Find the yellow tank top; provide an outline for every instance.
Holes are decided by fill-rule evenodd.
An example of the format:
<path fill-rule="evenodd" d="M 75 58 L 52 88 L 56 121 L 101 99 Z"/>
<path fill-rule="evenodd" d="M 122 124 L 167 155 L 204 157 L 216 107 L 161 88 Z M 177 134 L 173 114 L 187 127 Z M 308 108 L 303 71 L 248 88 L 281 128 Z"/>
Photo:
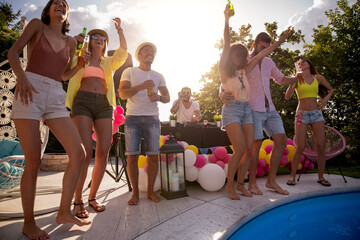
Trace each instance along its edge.
<path fill-rule="evenodd" d="M 295 85 L 295 89 L 298 97 L 298 99 L 311 98 L 311 97 L 316 98 L 318 95 L 318 89 L 319 85 L 315 75 L 315 77 L 312 83 L 313 84 L 308 84 L 305 82 L 301 84 L 298 81 Z"/>

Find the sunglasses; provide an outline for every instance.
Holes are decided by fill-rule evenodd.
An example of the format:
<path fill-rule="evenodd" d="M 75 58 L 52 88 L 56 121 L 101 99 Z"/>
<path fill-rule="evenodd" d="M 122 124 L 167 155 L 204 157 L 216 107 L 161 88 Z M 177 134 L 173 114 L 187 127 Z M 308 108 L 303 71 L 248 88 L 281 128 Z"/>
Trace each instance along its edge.
<path fill-rule="evenodd" d="M 190 91 L 183 91 L 182 94 L 190 94 Z"/>
<path fill-rule="evenodd" d="M 299 65 L 307 61 L 305 59 L 301 59 L 297 61 L 296 64 Z"/>
<path fill-rule="evenodd" d="M 104 41 L 106 40 L 106 37 L 102 36 L 99 36 L 91 35 L 91 38 L 94 40 L 100 39 Z"/>

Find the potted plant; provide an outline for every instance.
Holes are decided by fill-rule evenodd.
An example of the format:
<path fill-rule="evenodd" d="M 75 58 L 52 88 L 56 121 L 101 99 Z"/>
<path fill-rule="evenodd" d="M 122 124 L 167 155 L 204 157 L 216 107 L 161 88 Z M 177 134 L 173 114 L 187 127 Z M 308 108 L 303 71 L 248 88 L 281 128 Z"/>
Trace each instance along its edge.
<path fill-rule="evenodd" d="M 176 115 L 172 114 L 170 116 L 170 125 L 171 127 L 175 127 L 176 125 Z"/>
<path fill-rule="evenodd" d="M 221 127 L 221 115 L 215 115 L 213 118 L 217 125 L 217 127 Z"/>

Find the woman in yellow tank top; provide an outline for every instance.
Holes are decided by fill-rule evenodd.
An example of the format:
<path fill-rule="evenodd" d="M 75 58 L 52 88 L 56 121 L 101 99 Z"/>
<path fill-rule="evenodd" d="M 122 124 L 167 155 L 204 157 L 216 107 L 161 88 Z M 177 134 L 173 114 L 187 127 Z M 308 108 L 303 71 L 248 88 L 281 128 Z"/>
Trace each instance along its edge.
<path fill-rule="evenodd" d="M 296 64 L 302 73 L 298 75 L 299 82 L 289 85 L 285 95 L 285 99 L 288 100 L 292 97 L 295 89 L 299 100 L 295 118 L 295 134 L 296 150 L 293 157 L 290 178 L 287 182 L 288 185 L 295 185 L 295 180 L 297 168 L 299 164 L 301 156 L 304 150 L 307 129 L 310 124 L 312 129 L 316 147 L 318 168 L 318 182 L 324 186 L 331 186 L 331 183 L 325 179 L 323 175 L 325 167 L 325 132 L 323 115 L 321 110 L 325 107 L 333 92 L 333 90 L 330 85 L 324 77 L 318 73 L 315 67 L 311 61 L 307 59 L 299 59 Z M 316 96 L 320 96 L 319 102 Z"/>

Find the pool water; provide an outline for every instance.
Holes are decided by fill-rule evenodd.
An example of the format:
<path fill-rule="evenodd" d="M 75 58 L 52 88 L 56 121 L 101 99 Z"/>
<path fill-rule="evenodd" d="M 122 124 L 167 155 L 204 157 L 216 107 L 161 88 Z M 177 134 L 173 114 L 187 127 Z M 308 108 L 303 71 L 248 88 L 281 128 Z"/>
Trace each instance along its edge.
<path fill-rule="evenodd" d="M 328 240 L 333 239 L 339 240 L 346 239 L 360 239 L 360 192 L 349 192 L 308 198 L 296 201 L 279 206 L 269 210 L 245 223 L 228 238 L 232 240 L 237 239 L 262 239 L 269 240 L 274 239 L 278 240 L 285 239 L 315 239 L 319 240 L 324 239 Z"/>

